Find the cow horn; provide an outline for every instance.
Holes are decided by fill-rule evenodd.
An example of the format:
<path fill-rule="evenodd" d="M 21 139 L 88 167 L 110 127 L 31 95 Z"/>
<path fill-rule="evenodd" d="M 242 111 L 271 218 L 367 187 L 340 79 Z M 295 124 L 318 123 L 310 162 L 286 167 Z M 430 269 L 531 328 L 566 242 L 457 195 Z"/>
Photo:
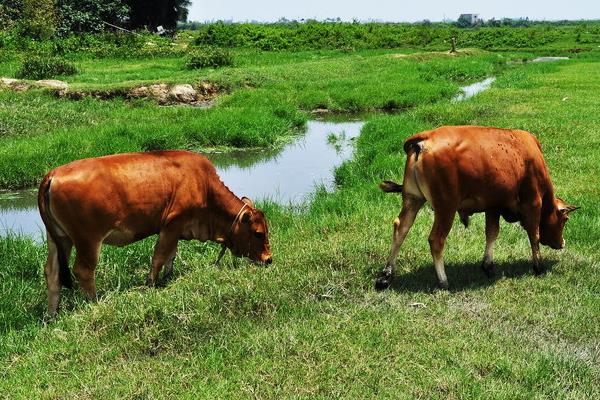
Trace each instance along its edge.
<path fill-rule="evenodd" d="M 252 200 L 247 197 L 245 197 L 245 196 L 241 198 L 242 201 L 249 206 L 253 208 L 254 208 L 254 204 L 253 204 Z"/>

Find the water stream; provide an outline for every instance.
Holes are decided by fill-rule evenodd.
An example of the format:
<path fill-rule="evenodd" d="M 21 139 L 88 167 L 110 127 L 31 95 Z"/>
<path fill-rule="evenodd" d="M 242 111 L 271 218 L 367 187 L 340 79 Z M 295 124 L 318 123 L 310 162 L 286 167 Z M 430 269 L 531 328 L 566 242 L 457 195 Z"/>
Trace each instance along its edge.
<path fill-rule="evenodd" d="M 486 90 L 490 88 L 492 84 L 496 79 L 495 77 L 489 77 L 481 81 L 465 86 L 461 87 L 461 92 L 452 99 L 454 102 L 463 101 L 472 97 L 481 92 Z"/>
<path fill-rule="evenodd" d="M 270 200 L 282 204 L 298 204 L 306 200 L 319 184 L 331 191 L 334 187 L 334 169 L 351 156 L 353 151 L 353 141 L 359 134 L 364 123 L 359 121 L 343 122 L 315 121 L 307 122 L 306 131 L 301 137 L 282 148 L 265 150 L 243 150 L 231 152 L 205 154 L 215 165 L 223 182 L 238 196 L 246 196 L 254 200 Z M 6 236 L 9 232 L 26 235 L 39 239 L 43 237 L 44 229 L 37 208 L 36 190 L 28 190 L 19 192 L 8 192 L 0 193 L 0 236 Z"/>
<path fill-rule="evenodd" d="M 41 237 L 44 228 L 37 210 L 37 190 L 27 190 L 16 192 L 0 192 L 0 237 L 5 236 L 10 232 L 26 235 L 37 238 Z"/>

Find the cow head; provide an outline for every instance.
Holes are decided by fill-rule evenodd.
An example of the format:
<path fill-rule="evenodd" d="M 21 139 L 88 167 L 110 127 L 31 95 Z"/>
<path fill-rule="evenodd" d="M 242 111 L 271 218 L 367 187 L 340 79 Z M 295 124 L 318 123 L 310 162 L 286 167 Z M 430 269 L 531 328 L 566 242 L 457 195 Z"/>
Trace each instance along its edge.
<path fill-rule="evenodd" d="M 562 249 L 565 243 L 563 236 L 564 227 L 569 217 L 569 213 L 579 208 L 579 207 L 566 204 L 563 200 L 556 198 L 554 200 L 554 206 L 550 212 L 546 215 L 542 215 L 542 219 L 540 222 L 540 243 L 549 246 L 554 249 Z"/>
<path fill-rule="evenodd" d="M 243 211 L 231 232 L 231 252 L 235 255 L 241 257 L 248 257 L 253 261 L 268 264 L 272 263 L 272 254 L 270 248 L 268 237 L 268 228 L 266 219 L 264 213 L 260 210 L 255 208 L 250 199 L 243 197 L 242 201 L 248 205 Z"/>

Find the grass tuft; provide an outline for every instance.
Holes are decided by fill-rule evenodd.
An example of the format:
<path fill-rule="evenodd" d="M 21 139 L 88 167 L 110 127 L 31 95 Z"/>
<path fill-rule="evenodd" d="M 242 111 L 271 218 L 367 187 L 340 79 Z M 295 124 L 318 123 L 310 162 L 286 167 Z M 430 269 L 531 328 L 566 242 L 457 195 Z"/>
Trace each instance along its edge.
<path fill-rule="evenodd" d="M 36 80 L 54 78 L 60 76 L 68 76 L 76 74 L 77 70 L 74 64 L 66 60 L 55 57 L 33 57 L 25 60 L 16 74 L 18 78 Z"/>

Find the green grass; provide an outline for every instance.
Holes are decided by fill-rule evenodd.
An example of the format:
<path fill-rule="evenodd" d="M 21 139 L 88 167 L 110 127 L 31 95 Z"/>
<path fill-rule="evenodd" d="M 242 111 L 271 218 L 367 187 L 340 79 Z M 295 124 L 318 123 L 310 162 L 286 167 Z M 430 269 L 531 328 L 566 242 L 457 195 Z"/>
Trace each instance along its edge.
<path fill-rule="evenodd" d="M 210 70 L 189 71 L 183 68 L 183 61 L 170 58 L 143 61 L 137 60 L 102 59 L 95 61 L 82 61 L 76 65 L 80 73 L 66 79 L 72 86 L 71 90 L 113 92 L 151 82 L 186 82 L 194 84 L 204 81 L 215 83 L 223 92 L 212 109 L 205 110 L 187 107 L 161 107 L 151 101 L 128 101 L 118 97 L 108 100 L 87 97 L 82 100 L 58 99 L 51 93 L 38 90 L 17 93 L 0 89 L 0 188 L 20 188 L 34 186 L 49 169 L 76 159 L 121 152 L 181 148 L 195 149 L 218 147 L 276 147 L 300 132 L 310 111 L 319 108 L 337 112 L 352 112 L 382 110 L 400 110 L 449 98 L 458 92 L 459 84 L 482 78 L 493 73 L 507 57 L 478 51 L 468 52 L 456 57 L 439 54 L 426 58 L 418 57 L 398 58 L 389 53 L 372 51 L 341 57 L 338 51 L 306 53 L 304 60 L 291 55 L 265 53 L 256 65 L 244 61 L 244 53 L 253 62 L 257 60 L 256 52 L 244 51 L 235 56 L 242 61 L 239 66 Z"/>
<path fill-rule="evenodd" d="M 175 278 L 159 289 L 143 287 L 153 243 L 152 239 L 121 249 L 105 247 L 97 270 L 101 301 L 92 304 L 84 302 L 80 292 L 63 291 L 63 309 L 55 322 L 40 323 L 46 299 L 43 278 L 44 247 L 21 238 L 0 239 L 0 394 L 13 398 L 174 398 L 296 398 L 527 398 L 592 399 L 600 397 L 600 282 L 598 278 L 600 230 L 598 160 L 600 141 L 596 128 L 600 123 L 600 62 L 594 60 L 517 66 L 504 71 L 490 90 L 458 105 L 445 101 L 457 86 L 445 77 L 479 62 L 478 74 L 487 75 L 491 66 L 477 57 L 464 57 L 428 68 L 442 73 L 431 91 L 421 76 L 422 61 L 387 58 L 380 54 L 360 60 L 354 54 L 332 60 L 285 62 L 257 69 L 266 82 L 254 89 L 240 89 L 223 99 L 214 112 L 254 102 L 263 107 L 284 97 L 294 106 L 316 105 L 312 95 L 321 89 L 339 102 L 346 97 L 368 108 L 380 103 L 385 94 L 353 92 L 351 82 L 363 87 L 385 77 L 378 89 L 385 91 L 403 81 L 407 92 L 424 91 L 405 113 L 372 117 L 363 129 L 354 158 L 335 173 L 340 188 L 334 193 L 317 190 L 314 201 L 300 210 L 288 210 L 272 204 L 262 204 L 270 221 L 274 264 L 266 269 L 228 258 L 221 269 L 212 266 L 219 246 L 185 242 L 175 263 Z M 526 129 L 539 136 L 558 195 L 583 208 L 574 213 L 564 233 L 568 244 L 564 251 L 541 250 L 549 272 L 540 278 L 532 275 L 527 237 L 519 226 L 503 223 L 495 249 L 497 278 L 489 279 L 478 269 L 485 245 L 483 216 L 474 216 L 469 230 L 456 223 L 449 237 L 445 251 L 450 290 L 438 291 L 426 239 L 434 216 L 424 207 L 400 252 L 397 277 L 389 291 L 375 292 L 373 280 L 384 263 L 391 240 L 391 222 L 399 210 L 400 198 L 379 192 L 376 185 L 382 179 L 401 179 L 404 162 L 402 140 L 415 132 L 444 124 L 477 124 Z M 116 101 L 105 103 L 91 101 L 88 108 L 105 107 L 106 124 L 117 124 L 110 115 L 127 120 L 130 111 L 137 119 L 150 118 L 159 108 L 135 116 L 136 109 Z M 84 132 L 75 120 L 64 131 Z M 42 99 L 60 106 L 64 100 Z M 53 135 L 51 128 L 37 140 Z"/>

